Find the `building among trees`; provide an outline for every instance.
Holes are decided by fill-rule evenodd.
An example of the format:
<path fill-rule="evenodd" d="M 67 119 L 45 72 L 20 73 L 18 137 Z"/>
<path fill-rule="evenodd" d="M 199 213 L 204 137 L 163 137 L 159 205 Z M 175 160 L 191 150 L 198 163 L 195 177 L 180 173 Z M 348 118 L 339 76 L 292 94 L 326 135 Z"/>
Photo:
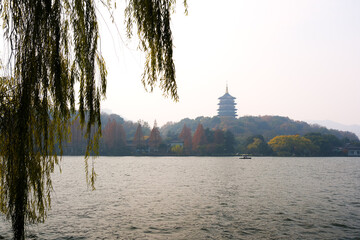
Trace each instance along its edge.
<path fill-rule="evenodd" d="M 221 117 L 231 117 L 235 118 L 237 115 L 235 105 L 236 105 L 235 100 L 236 98 L 232 96 L 228 93 L 228 85 L 226 85 L 226 93 L 222 96 L 218 98 L 220 100 L 218 104 L 219 105 L 218 112 L 218 116 Z"/>

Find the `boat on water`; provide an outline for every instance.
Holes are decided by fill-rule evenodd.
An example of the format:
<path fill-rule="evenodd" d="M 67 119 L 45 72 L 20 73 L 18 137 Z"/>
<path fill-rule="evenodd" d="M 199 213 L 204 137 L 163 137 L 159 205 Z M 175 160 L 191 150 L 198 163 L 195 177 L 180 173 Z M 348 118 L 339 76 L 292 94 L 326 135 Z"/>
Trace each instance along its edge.
<path fill-rule="evenodd" d="M 248 155 L 244 154 L 240 156 L 239 159 L 250 159 L 252 158 Z"/>

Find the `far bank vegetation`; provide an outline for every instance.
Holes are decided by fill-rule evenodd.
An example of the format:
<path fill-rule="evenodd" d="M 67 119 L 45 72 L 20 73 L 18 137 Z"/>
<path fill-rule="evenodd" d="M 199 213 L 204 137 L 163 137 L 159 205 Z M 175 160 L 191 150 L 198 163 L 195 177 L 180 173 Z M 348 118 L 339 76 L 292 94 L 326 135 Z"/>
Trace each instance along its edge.
<path fill-rule="evenodd" d="M 106 156 L 143 155 L 174 155 L 179 156 L 194 155 L 219 156 L 241 154 L 249 154 L 259 156 L 341 156 L 346 155 L 345 146 L 350 144 L 355 145 L 360 145 L 358 137 L 353 133 L 329 129 L 316 125 L 311 125 L 305 122 L 291 120 L 287 117 L 271 116 L 247 116 L 238 118 L 200 117 L 193 119 L 187 118 L 175 123 L 168 123 L 160 128 L 155 122 L 152 128 L 147 122 L 141 121 L 136 122 L 128 121 L 115 114 L 102 114 L 102 136 L 100 140 L 99 153 Z M 64 155 L 83 155 L 86 146 L 86 142 L 78 120 L 74 119 L 71 129 L 72 137 L 64 150 Z"/>

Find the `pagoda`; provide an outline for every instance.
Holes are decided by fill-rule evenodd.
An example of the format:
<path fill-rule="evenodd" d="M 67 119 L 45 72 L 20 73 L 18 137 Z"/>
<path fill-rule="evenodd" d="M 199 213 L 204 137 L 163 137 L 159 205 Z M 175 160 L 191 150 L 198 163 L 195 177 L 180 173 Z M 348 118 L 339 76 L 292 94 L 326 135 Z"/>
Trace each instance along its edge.
<path fill-rule="evenodd" d="M 237 111 L 235 107 L 236 104 L 234 100 L 236 99 L 235 97 L 231 96 L 228 92 L 228 85 L 226 85 L 226 93 L 222 96 L 218 98 L 220 100 L 218 104 L 219 105 L 218 112 L 218 116 L 221 117 L 231 117 L 235 118 L 237 116 L 236 111 Z"/>

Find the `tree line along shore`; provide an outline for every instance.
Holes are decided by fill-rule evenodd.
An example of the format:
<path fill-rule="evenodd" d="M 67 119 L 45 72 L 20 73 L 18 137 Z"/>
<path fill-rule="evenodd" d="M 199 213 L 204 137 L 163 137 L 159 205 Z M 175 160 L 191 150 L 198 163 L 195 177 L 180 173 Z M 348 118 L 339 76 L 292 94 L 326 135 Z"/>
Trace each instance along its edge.
<path fill-rule="evenodd" d="M 102 125 L 102 136 L 99 143 L 99 155 L 108 156 L 139 156 L 144 155 L 161 156 L 168 155 L 187 156 L 191 155 L 210 156 L 222 156 L 240 154 L 248 154 L 260 156 L 347 156 L 349 147 L 360 147 L 360 141 L 354 133 L 330 129 L 317 125 L 311 125 L 305 122 L 292 120 L 286 117 L 274 116 L 248 116 L 237 118 L 215 117 L 200 117 L 193 119 L 185 118 L 178 122 L 169 122 L 161 127 L 157 126 L 156 121 L 151 129 L 147 122 L 141 121 L 136 122 L 128 121 L 116 114 L 103 114 L 101 115 Z M 71 140 L 64 145 L 63 155 L 83 155 L 87 144 L 87 140 L 78 120 L 75 117 L 70 128 L 72 135 Z"/>

